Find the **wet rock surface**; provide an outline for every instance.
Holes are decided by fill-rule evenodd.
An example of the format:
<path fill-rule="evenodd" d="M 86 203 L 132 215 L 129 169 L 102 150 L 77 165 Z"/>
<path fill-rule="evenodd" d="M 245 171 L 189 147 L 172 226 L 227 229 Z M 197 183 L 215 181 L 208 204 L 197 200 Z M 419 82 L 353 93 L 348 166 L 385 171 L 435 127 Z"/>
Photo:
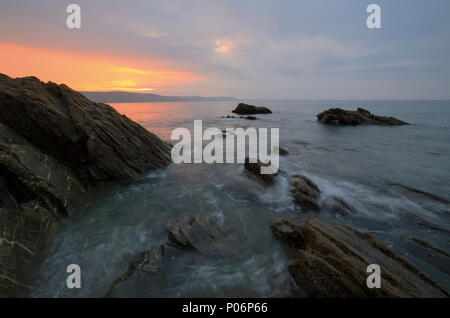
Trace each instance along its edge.
<path fill-rule="evenodd" d="M 58 85 L 52 82 L 44 83 L 33 77 L 13 79 L 0 73 L 0 256 L 0 295 L 15 296 L 27 292 L 29 285 L 22 276 L 26 264 L 35 256 L 40 245 L 46 238 L 53 221 L 75 214 L 83 196 L 98 182 L 136 177 L 141 173 L 165 166 L 170 162 L 170 146 L 157 137 L 105 104 L 94 103 L 65 85 Z"/>
<path fill-rule="evenodd" d="M 351 125 L 406 125 L 409 124 L 393 117 L 377 116 L 362 108 L 359 108 L 355 111 L 348 110 L 344 110 L 340 108 L 331 108 L 322 112 L 317 115 L 317 120 L 322 123 L 330 125 L 340 126 Z"/>
<path fill-rule="evenodd" d="M 168 297 L 171 284 L 176 280 L 177 275 L 182 274 L 188 269 L 190 263 L 194 264 L 199 257 L 214 258 L 221 256 L 232 256 L 239 252 L 236 229 L 231 232 L 221 227 L 214 218 L 204 219 L 196 216 L 190 219 L 188 222 L 179 224 L 168 231 L 168 241 L 153 249 L 141 253 L 131 262 L 126 273 L 117 279 L 106 296 L 109 297 L 120 297 L 124 295 L 128 297 Z"/>
<path fill-rule="evenodd" d="M 293 176 L 291 193 L 295 202 L 303 208 L 309 210 L 320 211 L 320 206 L 318 202 L 319 197 L 321 192 L 318 186 L 307 177 L 299 174 Z"/>
<path fill-rule="evenodd" d="M 266 107 L 262 106 L 255 106 L 243 103 L 240 103 L 232 112 L 240 115 L 244 115 L 263 114 L 268 114 L 272 113 L 272 111 Z"/>
<path fill-rule="evenodd" d="M 271 165 L 262 162 L 258 160 L 255 161 L 257 162 L 250 162 L 250 160 L 247 156 L 245 159 L 244 167 L 246 171 L 253 175 L 257 177 L 261 180 L 268 185 L 272 185 L 275 181 L 275 177 L 277 176 L 277 173 L 269 174 L 262 174 L 261 172 L 261 168 L 265 167 L 269 167 Z"/>
<path fill-rule="evenodd" d="M 298 286 L 302 289 L 311 297 L 335 297 L 339 298 L 358 297 L 449 297 L 449 293 L 423 272 L 414 264 L 405 258 L 396 254 L 381 241 L 366 233 L 357 231 L 348 226 L 334 225 L 315 219 L 310 219 L 304 224 L 295 224 L 288 220 L 284 220 L 274 223 L 271 227 L 274 233 L 296 250 L 296 258 L 289 266 L 289 271 Z M 381 288 L 369 289 L 366 284 L 367 275 L 367 266 L 371 264 L 378 264 L 381 268 Z"/>
<path fill-rule="evenodd" d="M 413 255 L 424 262 L 430 265 L 448 275 L 450 275 L 450 254 L 439 247 L 434 246 L 428 242 L 418 238 L 414 237 L 409 237 L 406 241 L 404 245 L 405 249 L 409 255 Z"/>
<path fill-rule="evenodd" d="M 328 196 L 322 201 L 321 208 L 321 209 L 337 214 L 345 216 L 345 215 L 352 214 L 356 214 L 357 212 L 355 208 L 346 202 L 342 199 L 336 196 Z"/>

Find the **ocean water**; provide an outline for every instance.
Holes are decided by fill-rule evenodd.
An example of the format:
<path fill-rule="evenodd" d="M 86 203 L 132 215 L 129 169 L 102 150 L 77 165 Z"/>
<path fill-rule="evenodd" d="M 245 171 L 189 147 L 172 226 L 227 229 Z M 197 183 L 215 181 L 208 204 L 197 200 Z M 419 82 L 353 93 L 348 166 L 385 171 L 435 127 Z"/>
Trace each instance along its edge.
<path fill-rule="evenodd" d="M 64 225 L 45 251 L 32 293 L 33 297 L 104 297 L 116 279 L 124 273 L 135 255 L 158 246 L 167 240 L 167 231 L 176 224 L 193 216 L 215 219 L 223 230 L 224 238 L 235 251 L 229 255 L 209 257 L 191 251 L 179 258 L 177 268 L 167 276 L 167 283 L 157 293 L 145 295 L 174 297 L 211 296 L 297 297 L 303 295 L 288 273 L 287 266 L 293 257 L 291 251 L 271 233 L 270 224 L 284 217 L 299 222 L 315 217 L 334 223 L 348 225 L 378 237 L 394 250 L 410 259 L 446 288 L 450 288 L 449 261 L 433 258 L 412 247 L 407 238 L 419 238 L 448 253 L 450 236 L 450 101 L 252 101 L 272 108 L 272 115 L 256 115 L 260 120 L 222 119 L 236 106 L 236 102 L 152 103 L 113 104 L 116 109 L 169 142 L 173 128 L 182 127 L 192 129 L 194 119 L 202 119 L 204 128 L 251 127 L 280 128 L 280 145 L 289 151 L 289 155 L 280 157 L 280 173 L 274 186 L 267 187 L 245 173 L 241 164 L 191 164 L 175 165 L 153 172 L 137 180 L 104 186 L 89 196 L 78 217 Z M 343 199 L 357 210 L 356 214 L 341 215 L 330 211 L 306 212 L 293 203 L 289 191 L 289 177 L 298 173 L 309 176 L 322 190 L 321 200 L 334 195 Z M 331 107 L 354 108 L 362 107 L 380 115 L 394 116 L 412 124 L 407 126 L 384 127 L 380 126 L 330 127 L 317 122 L 315 114 Z M 80 265 L 82 272 L 82 289 L 70 290 L 66 287 L 66 265 L 74 263 Z M 135 290 L 119 296 L 136 296 Z"/>

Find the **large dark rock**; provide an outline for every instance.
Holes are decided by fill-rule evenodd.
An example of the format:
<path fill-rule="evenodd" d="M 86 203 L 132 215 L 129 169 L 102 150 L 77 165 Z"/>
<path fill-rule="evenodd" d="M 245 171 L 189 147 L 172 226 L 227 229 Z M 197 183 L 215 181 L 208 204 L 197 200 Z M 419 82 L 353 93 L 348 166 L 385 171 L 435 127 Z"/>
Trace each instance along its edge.
<path fill-rule="evenodd" d="M 296 174 L 298 175 L 294 175 L 293 179 L 291 192 L 295 202 L 303 208 L 308 210 L 312 210 L 316 211 L 320 210 L 320 206 L 318 202 L 319 197 L 321 192 L 318 186 L 308 178 L 302 175 Z"/>
<path fill-rule="evenodd" d="M 397 119 L 393 117 L 377 116 L 372 114 L 368 111 L 359 107 L 356 111 L 344 110 L 340 108 L 332 108 L 318 114 L 317 117 L 318 121 L 325 124 L 338 126 L 343 125 L 407 125 L 408 123 Z"/>
<path fill-rule="evenodd" d="M 275 177 L 276 177 L 278 173 L 268 174 L 262 174 L 261 172 L 261 168 L 264 167 L 268 167 L 271 165 L 261 162 L 260 160 L 256 160 L 256 163 L 250 162 L 250 158 L 246 157 L 245 159 L 244 168 L 251 174 L 258 177 L 260 179 L 265 183 L 269 185 L 272 185 L 275 181 Z"/>
<path fill-rule="evenodd" d="M 50 82 L 46 84 L 33 77 L 12 79 L 5 75 L 0 74 L 0 295 L 15 296 L 26 291 L 29 286 L 23 273 L 26 265 L 35 254 L 40 244 L 47 238 L 48 232 L 55 220 L 75 213 L 85 194 L 99 181 L 115 180 L 135 177 L 144 172 L 167 165 L 170 161 L 170 146 L 156 136 L 107 105 L 92 102 L 65 85 L 60 85 Z"/>
<path fill-rule="evenodd" d="M 244 115 L 263 114 L 268 114 L 272 113 L 272 111 L 266 107 L 262 106 L 255 106 L 243 103 L 239 103 L 238 105 L 232 112 L 240 115 Z"/>
<path fill-rule="evenodd" d="M 287 220 L 281 220 L 271 226 L 274 233 L 296 250 L 296 258 L 289 266 L 289 271 L 298 286 L 304 290 L 310 297 L 359 297 L 449 297 L 448 291 L 446 291 L 413 263 L 389 249 L 383 242 L 366 233 L 357 231 L 348 226 L 334 225 L 315 219 L 310 219 L 304 224 L 297 225 Z M 365 272 L 369 264 L 378 264 L 381 269 L 381 288 L 368 289 L 366 282 L 369 273 Z"/>

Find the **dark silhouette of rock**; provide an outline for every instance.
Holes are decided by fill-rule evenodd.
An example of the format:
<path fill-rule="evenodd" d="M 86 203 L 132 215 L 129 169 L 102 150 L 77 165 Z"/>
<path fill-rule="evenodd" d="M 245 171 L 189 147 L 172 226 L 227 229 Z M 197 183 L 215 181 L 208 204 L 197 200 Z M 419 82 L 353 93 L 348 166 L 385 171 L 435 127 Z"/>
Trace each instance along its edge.
<path fill-rule="evenodd" d="M 321 192 L 318 186 L 308 178 L 302 175 L 296 174 L 298 175 L 294 175 L 293 179 L 291 192 L 293 196 L 295 202 L 305 209 L 310 210 L 319 211 L 320 207 L 318 201 Z"/>
<path fill-rule="evenodd" d="M 245 117 L 244 118 L 244 119 L 251 120 L 256 120 L 259 118 L 252 116 L 247 116 Z"/>
<path fill-rule="evenodd" d="M 251 163 L 249 158 L 247 156 L 245 159 L 244 167 L 247 171 L 253 175 L 257 176 L 259 178 L 265 183 L 269 185 L 271 185 L 275 182 L 275 178 L 277 175 L 277 173 L 271 174 L 262 174 L 261 172 L 261 168 L 270 166 L 270 164 L 261 162 L 262 161 L 257 160 L 257 162 L 253 163 Z"/>
<path fill-rule="evenodd" d="M 381 241 L 366 233 L 357 231 L 348 226 L 334 225 L 315 219 L 310 219 L 304 224 L 297 225 L 287 220 L 282 220 L 273 224 L 271 227 L 274 233 L 296 250 L 296 258 L 289 266 L 289 271 L 298 286 L 304 290 L 310 297 L 350 298 L 377 297 L 449 297 L 448 292 L 410 261 L 391 250 Z M 366 281 L 368 277 L 367 268 L 369 264 L 378 264 L 381 269 L 381 288 L 367 288 Z"/>
<path fill-rule="evenodd" d="M 240 115 L 244 115 L 263 114 L 268 114 L 272 113 L 272 111 L 266 107 L 262 106 L 255 106 L 243 103 L 239 103 L 238 105 L 232 112 Z"/>
<path fill-rule="evenodd" d="M 287 155 L 289 154 L 288 150 L 285 149 L 281 147 L 278 147 L 279 153 L 281 155 Z"/>
<path fill-rule="evenodd" d="M 170 161 L 170 146 L 156 136 L 107 105 L 92 102 L 82 95 L 66 86 L 53 83 L 44 83 L 34 77 L 12 79 L 5 75 L 0 74 L 0 254 L 0 295 L 15 296 L 27 290 L 29 284 L 22 279 L 25 266 L 36 253 L 39 246 L 47 237 L 50 228 L 55 220 L 75 214 L 86 193 L 99 181 L 117 180 L 135 177 L 142 173 L 167 165 Z"/>
<path fill-rule="evenodd" d="M 377 116 L 372 114 L 368 111 L 359 107 L 356 111 L 344 110 L 340 108 L 331 108 L 318 114 L 317 117 L 318 121 L 325 124 L 338 126 L 343 125 L 407 125 L 408 123 L 397 119 L 393 117 Z"/>

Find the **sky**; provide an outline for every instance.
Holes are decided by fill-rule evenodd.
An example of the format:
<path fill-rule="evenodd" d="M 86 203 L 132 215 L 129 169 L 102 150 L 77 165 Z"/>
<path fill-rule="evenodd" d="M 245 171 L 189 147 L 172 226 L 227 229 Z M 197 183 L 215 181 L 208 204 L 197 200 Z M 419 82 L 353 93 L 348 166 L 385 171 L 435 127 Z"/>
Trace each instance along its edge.
<path fill-rule="evenodd" d="M 38 1 L 12 0 L 0 0 L 0 72 L 12 77 L 37 76 L 42 80 L 64 83 L 77 90 L 88 91 L 102 91 L 117 90 L 154 93 L 166 95 L 230 96 L 253 99 L 450 99 L 450 0 L 370 0 L 208 0 L 202 1 L 188 0 L 42 0 Z M 66 6 L 76 2 L 81 8 L 81 29 L 69 29 L 66 25 Z M 381 29 L 368 29 L 366 7 L 374 2 L 381 7 Z"/>

